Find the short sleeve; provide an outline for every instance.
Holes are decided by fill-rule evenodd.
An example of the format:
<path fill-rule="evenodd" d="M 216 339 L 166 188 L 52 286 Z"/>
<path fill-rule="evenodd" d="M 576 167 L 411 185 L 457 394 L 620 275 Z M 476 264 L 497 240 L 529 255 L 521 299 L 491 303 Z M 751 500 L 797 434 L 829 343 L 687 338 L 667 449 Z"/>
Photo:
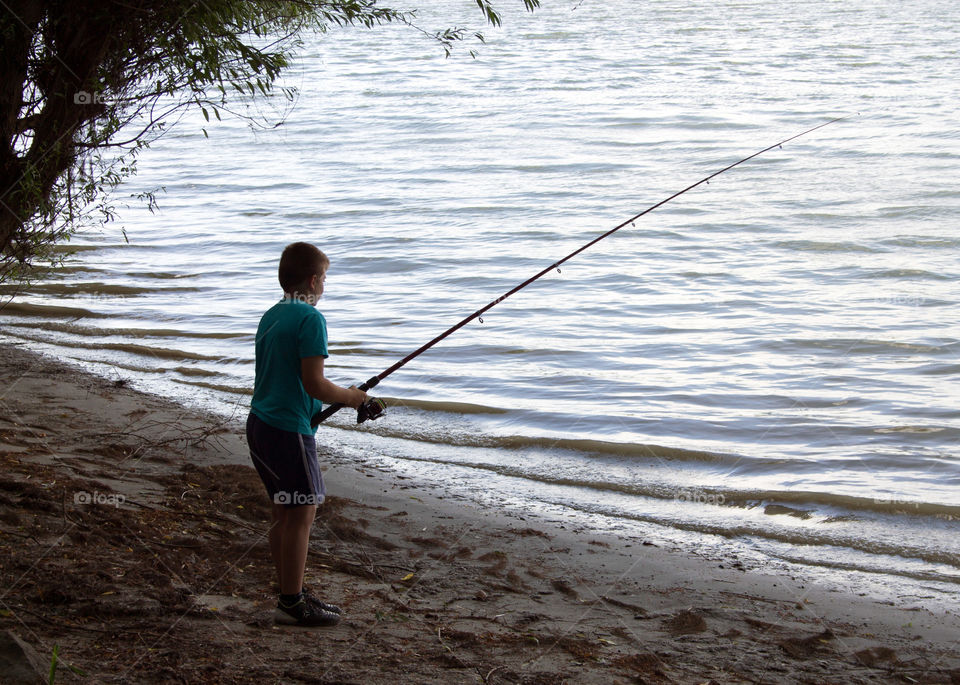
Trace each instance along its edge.
<path fill-rule="evenodd" d="M 322 314 L 313 309 L 301 324 L 298 337 L 298 354 L 300 358 L 319 356 L 328 357 L 326 321 Z"/>

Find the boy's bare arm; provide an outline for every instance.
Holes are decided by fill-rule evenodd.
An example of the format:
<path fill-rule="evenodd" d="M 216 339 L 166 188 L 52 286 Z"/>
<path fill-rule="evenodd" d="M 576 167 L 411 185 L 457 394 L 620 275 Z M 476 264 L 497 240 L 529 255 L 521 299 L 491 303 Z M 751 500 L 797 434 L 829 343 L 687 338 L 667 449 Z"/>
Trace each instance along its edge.
<path fill-rule="evenodd" d="M 325 378 L 324 373 L 324 357 L 320 356 L 301 358 L 301 378 L 304 388 L 309 395 L 327 404 L 339 403 L 357 409 L 367 398 L 366 393 L 354 387 L 346 388 L 337 385 Z"/>

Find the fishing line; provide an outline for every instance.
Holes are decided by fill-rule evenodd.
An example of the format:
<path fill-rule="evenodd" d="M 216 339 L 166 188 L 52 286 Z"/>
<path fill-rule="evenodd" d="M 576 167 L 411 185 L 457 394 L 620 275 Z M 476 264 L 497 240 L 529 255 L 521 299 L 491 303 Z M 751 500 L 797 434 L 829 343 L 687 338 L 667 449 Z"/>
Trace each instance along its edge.
<path fill-rule="evenodd" d="M 478 318 L 482 322 L 482 315 L 490 309 L 551 271 L 555 269 L 560 273 L 560 266 L 587 249 L 625 227 L 634 223 L 638 219 L 691 190 L 709 181 L 719 175 L 756 157 L 796 139 L 832 124 L 855 115 L 851 114 L 833 119 L 786 138 L 725 167 L 705 177 L 649 207 L 595 238 L 513 288 L 452 326 L 402 359 L 358 386 L 361 390 L 366 391 L 373 388 L 382 380 L 473 320 Z M 373 398 L 363 404 L 358 411 L 357 423 L 361 423 L 366 420 L 376 418 L 383 413 L 385 406 L 381 400 Z M 313 416 L 310 424 L 314 427 L 346 405 L 335 403 Z"/>

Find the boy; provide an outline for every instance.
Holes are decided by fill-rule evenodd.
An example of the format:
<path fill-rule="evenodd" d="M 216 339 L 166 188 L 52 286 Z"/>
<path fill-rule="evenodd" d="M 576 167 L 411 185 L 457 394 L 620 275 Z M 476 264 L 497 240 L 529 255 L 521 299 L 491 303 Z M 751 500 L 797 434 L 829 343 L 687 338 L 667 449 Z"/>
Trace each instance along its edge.
<path fill-rule="evenodd" d="M 314 308 L 322 293 L 329 260 L 319 249 L 309 243 L 297 242 L 284 248 L 279 265 L 279 280 L 285 296 L 264 314 L 260 321 L 256 337 L 255 385 L 246 431 L 252 460 L 273 502 L 269 544 L 278 575 L 280 594 L 274 616 L 276 623 L 306 626 L 331 626 L 339 622 L 340 608 L 319 600 L 302 589 L 310 531 L 318 505 L 324 501 L 325 489 L 316 456 L 315 428 L 310 425 L 311 417 L 320 410 L 322 403 L 340 403 L 356 408 L 366 399 L 366 393 L 354 387 L 342 388 L 324 377 L 324 360 L 328 355 L 325 317 Z"/>

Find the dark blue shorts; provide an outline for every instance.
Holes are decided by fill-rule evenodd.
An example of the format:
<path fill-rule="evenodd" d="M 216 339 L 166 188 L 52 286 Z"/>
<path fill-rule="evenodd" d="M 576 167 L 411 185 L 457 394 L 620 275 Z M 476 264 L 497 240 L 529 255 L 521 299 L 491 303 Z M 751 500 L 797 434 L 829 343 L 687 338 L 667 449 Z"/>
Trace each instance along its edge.
<path fill-rule="evenodd" d="M 318 464 L 315 439 L 311 436 L 274 428 L 250 412 L 246 426 L 246 435 L 252 461 L 266 488 L 272 502 L 289 507 L 323 504 L 325 496 L 325 488 Z"/>

